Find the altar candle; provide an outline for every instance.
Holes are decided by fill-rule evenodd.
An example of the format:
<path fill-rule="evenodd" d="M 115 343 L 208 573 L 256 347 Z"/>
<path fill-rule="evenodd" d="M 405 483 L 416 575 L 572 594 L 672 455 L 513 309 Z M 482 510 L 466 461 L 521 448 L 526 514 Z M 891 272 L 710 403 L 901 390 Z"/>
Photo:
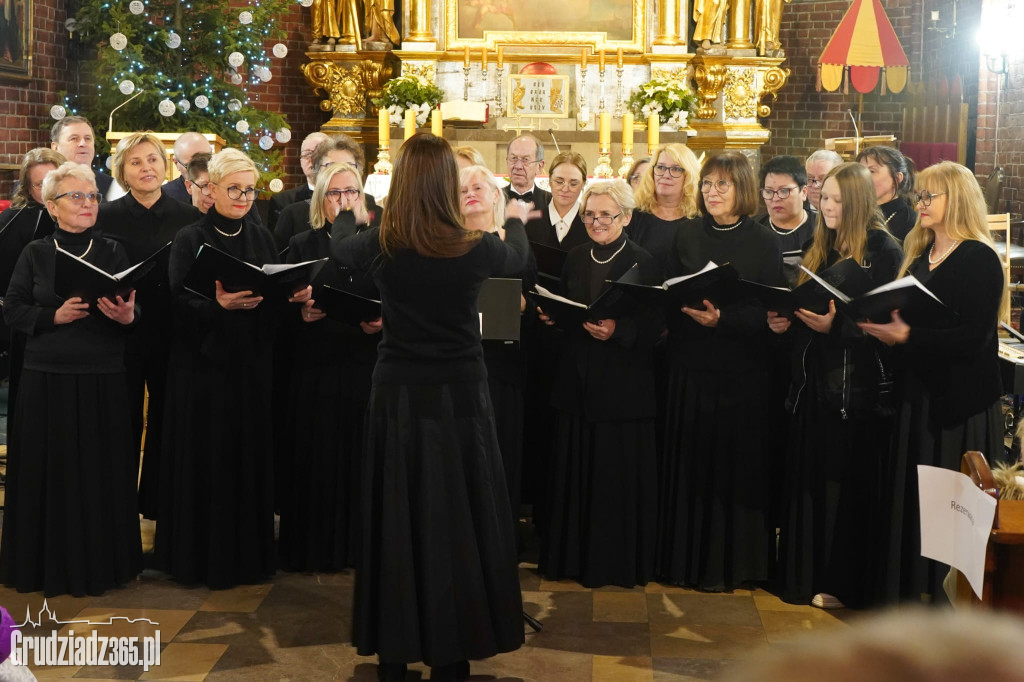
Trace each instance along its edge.
<path fill-rule="evenodd" d="M 385 108 L 379 109 L 378 128 L 379 146 L 387 148 L 390 142 L 390 112 Z"/>
<path fill-rule="evenodd" d="M 582 49 L 581 69 L 586 71 L 588 64 L 588 52 L 587 48 Z"/>
<path fill-rule="evenodd" d="M 503 67 L 503 46 L 498 46 L 497 51 L 497 68 L 500 69 Z"/>
<path fill-rule="evenodd" d="M 633 146 L 634 128 L 634 115 L 630 112 L 627 111 L 624 115 L 622 121 L 622 150 L 624 154 L 632 150 Z"/>
<path fill-rule="evenodd" d="M 467 44 L 464 49 L 464 67 L 470 67 L 470 48 Z"/>
<path fill-rule="evenodd" d="M 620 45 L 617 50 L 617 67 L 621 69 L 623 66 L 623 49 Z"/>
<path fill-rule="evenodd" d="M 486 46 L 483 46 L 481 53 L 481 68 L 486 70 L 488 61 L 488 50 Z"/>
<path fill-rule="evenodd" d="M 653 154 L 659 143 L 659 138 L 660 124 L 659 115 L 655 113 L 650 115 L 647 122 L 648 132 L 647 138 L 648 144 L 648 154 Z"/>
<path fill-rule="evenodd" d="M 604 71 L 606 66 L 606 57 L 605 50 L 601 49 L 599 53 L 599 67 L 601 71 Z"/>
<path fill-rule="evenodd" d="M 610 113 L 604 112 L 599 115 L 599 145 L 610 145 Z"/>
<path fill-rule="evenodd" d="M 404 139 L 407 140 L 416 133 L 416 113 L 411 109 L 405 109 L 404 130 Z"/>
<path fill-rule="evenodd" d="M 438 137 L 443 137 L 443 121 L 440 109 L 434 109 L 431 113 L 431 130 L 432 134 Z"/>

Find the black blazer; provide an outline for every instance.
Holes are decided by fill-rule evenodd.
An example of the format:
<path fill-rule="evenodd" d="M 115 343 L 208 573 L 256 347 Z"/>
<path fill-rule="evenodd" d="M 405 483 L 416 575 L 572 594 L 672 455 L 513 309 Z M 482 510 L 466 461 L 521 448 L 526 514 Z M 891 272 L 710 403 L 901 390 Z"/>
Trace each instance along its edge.
<path fill-rule="evenodd" d="M 165 183 L 161 186 L 162 193 L 180 202 L 188 205 L 192 205 L 192 199 L 191 195 L 186 187 L 184 176 L 179 175 L 177 178 Z"/>
<path fill-rule="evenodd" d="M 526 226 L 527 237 L 529 241 L 549 246 L 565 251 L 569 251 L 578 246 L 585 244 L 589 244 L 591 240 L 579 215 L 574 216 L 569 230 L 562 241 L 558 241 L 555 226 L 551 223 L 547 205 L 542 208 L 544 215 L 528 222 Z"/>
<path fill-rule="evenodd" d="M 309 220 L 310 200 L 306 199 L 287 206 L 278 215 L 276 224 L 273 229 L 274 238 L 279 250 L 289 246 L 291 238 L 310 229 Z M 379 226 L 382 211 L 371 195 L 364 194 L 371 227 Z"/>
<path fill-rule="evenodd" d="M 297 202 L 309 200 L 312 195 L 312 191 L 306 183 L 278 193 L 271 197 L 270 202 L 267 225 L 271 232 L 275 232 L 277 222 L 283 210 L 290 205 Z M 286 239 L 284 245 L 288 245 Z"/>

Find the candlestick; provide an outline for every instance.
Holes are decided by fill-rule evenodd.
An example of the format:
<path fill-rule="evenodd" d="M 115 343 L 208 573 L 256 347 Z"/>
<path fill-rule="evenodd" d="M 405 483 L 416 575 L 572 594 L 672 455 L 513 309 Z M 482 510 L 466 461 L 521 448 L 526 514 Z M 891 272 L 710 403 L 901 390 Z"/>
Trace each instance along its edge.
<path fill-rule="evenodd" d="M 383 174 L 387 175 L 391 173 L 393 167 L 390 161 L 389 148 L 387 142 L 378 146 L 378 159 L 374 166 L 375 173 Z"/>
<path fill-rule="evenodd" d="M 498 46 L 497 51 L 497 68 L 500 74 L 504 62 L 503 57 L 503 46 Z"/>
<path fill-rule="evenodd" d="M 431 113 L 431 131 L 434 136 L 443 137 L 443 121 L 440 109 L 434 109 Z"/>
<path fill-rule="evenodd" d="M 470 71 L 471 69 L 467 57 L 467 60 L 463 68 L 464 76 L 464 101 L 468 101 Z M 467 49 L 467 55 L 468 53 L 468 47 Z"/>
<path fill-rule="evenodd" d="M 599 84 L 600 88 L 599 91 L 600 95 L 599 112 L 604 112 L 606 109 L 606 104 L 604 91 L 605 79 L 605 71 L 602 65 L 599 71 Z"/>
<path fill-rule="evenodd" d="M 581 68 L 586 71 L 588 64 L 588 52 L 587 48 L 582 48 Z"/>
<path fill-rule="evenodd" d="M 594 177 L 602 179 L 613 178 L 613 170 L 610 164 L 610 158 L 609 154 L 610 144 L 607 142 L 601 142 L 599 145 L 599 155 L 597 164 L 593 171 Z"/>
<path fill-rule="evenodd" d="M 617 48 L 617 68 L 622 69 L 623 67 L 623 49 L 621 46 Z"/>
<path fill-rule="evenodd" d="M 499 47 L 499 65 L 496 70 L 496 87 L 495 116 L 498 117 L 504 115 L 504 88 L 503 84 L 505 67 L 500 64 L 501 52 Z"/>
<path fill-rule="evenodd" d="M 655 113 L 649 116 L 647 121 L 648 133 L 647 138 L 648 152 L 648 156 L 653 156 L 654 153 L 659 144 L 660 124 L 659 114 Z"/>
<path fill-rule="evenodd" d="M 599 144 L 604 145 L 610 145 L 610 114 L 606 112 L 602 112 L 599 116 Z"/>
<path fill-rule="evenodd" d="M 599 53 L 599 69 L 603 72 L 606 66 L 606 57 L 605 50 L 602 48 Z"/>
<path fill-rule="evenodd" d="M 467 44 L 464 49 L 464 67 L 470 67 L 470 48 Z"/>
<path fill-rule="evenodd" d="M 404 127 L 404 140 L 407 140 L 416 133 L 416 113 L 410 108 L 405 110 Z"/>
<path fill-rule="evenodd" d="M 623 90 L 622 85 L 624 68 L 620 65 L 616 70 L 617 75 L 616 96 L 616 100 L 615 115 L 618 117 L 622 115 L 623 107 Z"/>
<path fill-rule="evenodd" d="M 378 139 L 380 145 L 385 146 L 389 144 L 390 140 L 390 114 L 388 110 L 382 107 L 379 111 L 378 122 Z"/>
<path fill-rule="evenodd" d="M 586 81 L 587 71 L 586 67 L 581 67 L 580 72 L 578 90 L 578 113 L 577 115 L 579 130 L 586 130 L 589 126 L 589 108 L 586 97 Z"/>
<path fill-rule="evenodd" d="M 482 70 L 486 71 L 488 62 L 488 50 L 486 46 L 483 46 L 481 52 L 481 66 Z"/>

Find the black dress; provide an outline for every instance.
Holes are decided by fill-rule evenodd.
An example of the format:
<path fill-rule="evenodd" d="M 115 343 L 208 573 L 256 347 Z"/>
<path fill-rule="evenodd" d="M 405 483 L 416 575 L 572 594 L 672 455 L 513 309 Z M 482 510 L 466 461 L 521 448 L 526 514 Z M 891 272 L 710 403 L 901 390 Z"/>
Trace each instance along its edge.
<path fill-rule="evenodd" d="M 614 335 L 606 341 L 598 341 L 583 329 L 569 330 L 550 402 L 557 411 L 556 439 L 549 471 L 548 501 L 538 570 L 549 579 L 576 578 L 586 587 L 609 585 L 628 587 L 646 584 L 653 575 L 657 508 L 657 483 L 654 380 L 652 349 L 661 327 L 657 315 L 637 308 L 635 314 L 616 318 Z M 570 299 L 590 304 L 608 285 L 604 281 L 618 279 L 636 265 L 645 284 L 659 283 L 658 269 L 650 255 L 627 239 L 625 233 L 608 245 L 587 244 L 571 251 L 563 275 L 563 289 Z"/>
<path fill-rule="evenodd" d="M 766 396 L 770 393 L 768 350 L 771 341 L 763 305 L 742 301 L 723 308 L 716 328 L 705 328 L 675 308 L 668 316 L 670 350 L 666 426 L 661 474 L 658 565 L 660 576 L 670 582 L 711 591 L 728 591 L 745 582 L 766 580 L 773 555 L 774 529 L 769 519 L 769 472 L 781 462 L 772 462 L 762 447 L 776 425 L 770 421 Z M 682 273 L 694 273 L 710 262 L 732 264 L 743 278 L 777 287 L 783 283 L 780 243 L 769 230 L 746 217 L 734 227 L 722 229 L 708 217 L 687 222 L 677 231 L 676 254 Z"/>
<path fill-rule="evenodd" d="M 527 222 L 525 229 L 529 242 L 553 247 L 565 251 L 569 251 L 578 246 L 589 243 L 590 239 L 585 226 L 578 213 L 573 214 L 570 224 L 569 229 L 559 242 L 555 225 L 551 222 L 550 213 L 550 204 L 540 207 L 545 214 Z"/>
<path fill-rule="evenodd" d="M 270 198 L 267 225 L 268 229 L 275 234 L 276 240 L 276 229 L 278 220 L 282 211 L 293 203 L 309 201 L 312 196 L 313 190 L 306 181 L 301 184 L 276 194 Z M 281 248 L 287 245 L 288 241 L 286 238 Z"/>
<path fill-rule="evenodd" d="M 784 473 L 785 505 L 781 522 L 778 575 L 783 600 L 806 605 L 815 594 L 823 592 L 838 597 L 846 606 L 858 608 L 870 605 L 879 597 L 875 568 L 881 553 L 879 534 L 881 518 L 872 516 L 882 503 L 882 464 L 887 458 L 892 432 L 895 395 L 881 401 L 878 390 L 883 374 L 891 378 L 893 364 L 887 347 L 859 330 L 854 322 L 838 311 L 829 334 L 818 334 L 796 320 L 791 328 L 793 379 L 787 403 L 793 414 Z M 869 233 L 863 264 L 874 287 L 894 280 L 903 256 L 897 242 L 884 230 L 873 230 Z M 833 251 L 823 269 L 838 261 L 838 253 Z"/>
<path fill-rule="evenodd" d="M 282 568 L 287 570 L 332 572 L 354 565 L 359 536 L 360 468 L 365 413 L 380 334 L 367 335 L 362 329 L 327 318 L 311 323 L 301 322 L 297 310 L 293 317 L 294 334 L 290 357 L 277 356 L 290 380 L 282 405 L 285 412 L 284 433 L 279 442 L 285 452 L 277 454 L 283 465 L 278 467 L 280 511 L 279 555 Z M 351 291 L 367 298 L 379 298 L 372 280 L 363 273 L 340 267 L 331 260 L 321 271 L 315 283 Z M 330 224 L 318 230 L 308 230 L 291 238 L 287 262 L 302 262 L 330 256 Z"/>
<path fill-rule="evenodd" d="M 278 212 L 273 230 L 274 237 L 279 249 L 283 249 L 288 246 L 291 238 L 310 229 L 309 219 L 310 207 L 310 198 L 307 197 L 284 207 Z M 382 211 L 371 195 L 364 195 L 371 226 L 379 225 Z"/>
<path fill-rule="evenodd" d="M 382 255 L 377 227 L 355 236 L 350 217 L 347 224 L 333 226 L 332 253 L 342 266 L 371 269 L 382 298 L 384 329 L 370 397 L 363 465 L 362 543 L 354 595 L 353 640 L 361 655 L 379 654 L 380 661 L 395 664 L 422 661 L 435 668 L 517 649 L 524 641 L 515 539 L 483 361 L 476 301 L 481 282 L 490 276 L 524 268 L 528 246 L 520 221 L 507 222 L 506 241 L 487 233 L 463 257 L 426 258 L 409 249 L 398 249 L 389 256 Z"/>
<path fill-rule="evenodd" d="M 687 222 L 686 217 L 673 220 L 665 220 L 653 214 L 639 210 L 635 210 L 626 231 L 631 240 L 654 257 L 659 269 L 659 275 L 664 280 L 679 273 L 674 254 L 676 235 L 681 226 Z"/>
<path fill-rule="evenodd" d="M 755 218 L 756 221 L 768 228 L 777 235 L 784 258 L 784 272 L 787 286 L 795 287 L 801 273 L 799 267 L 802 263 L 803 253 L 813 239 L 817 214 L 815 210 L 806 211 L 806 219 L 797 227 L 791 230 L 780 230 L 772 223 L 770 214 L 763 214 Z"/>
<path fill-rule="evenodd" d="M 160 454 L 168 362 L 173 325 L 170 295 L 165 281 L 158 287 L 136 293 L 136 302 L 145 313 L 128 338 L 125 358 L 130 406 L 129 411 L 133 433 L 134 452 L 139 453 L 145 429 L 146 438 L 139 489 L 139 510 L 147 518 L 156 519 L 158 514 Z M 119 242 L 124 248 L 130 264 L 139 263 L 173 240 L 180 229 L 197 221 L 202 214 L 190 204 L 183 204 L 164 193 L 148 210 L 130 192 L 114 201 L 100 205 L 96 228 L 104 236 Z M 127 463 L 134 476 L 139 476 L 138 456 L 134 454 Z M 147 388 L 149 395 L 148 408 L 144 410 Z"/>
<path fill-rule="evenodd" d="M 183 288 L 183 280 L 204 242 L 253 264 L 275 263 L 276 253 L 271 235 L 264 228 L 252 228 L 220 216 L 213 208 L 197 223 L 181 230 L 174 239 L 169 267 L 170 285 L 175 314 L 175 329 L 169 366 L 156 546 L 158 566 L 184 584 L 204 584 L 215 589 L 263 581 L 273 573 L 275 567 L 271 407 L 272 347 L 275 329 L 287 303 L 266 298 L 254 309 L 230 311 Z"/>
<path fill-rule="evenodd" d="M 897 197 L 879 206 L 889 232 L 900 241 L 904 240 L 909 232 L 915 226 L 918 215 L 908 200 L 901 197 Z"/>
<path fill-rule="evenodd" d="M 889 530 L 887 555 L 880 564 L 885 570 L 885 596 L 890 601 L 946 600 L 941 585 L 949 567 L 920 556 L 920 531 L 917 465 L 922 464 L 959 471 L 962 453 L 977 449 L 991 462 L 1003 460 L 1003 429 L 1000 404 L 1002 390 L 998 360 L 997 320 L 1004 277 L 997 253 L 981 241 L 964 241 L 933 270 L 929 271 L 927 248 L 909 271 L 960 317 L 957 325 L 942 330 L 912 324 L 909 339 L 900 349 L 905 368 L 892 462 L 886 463 L 887 498 L 892 501 L 884 527 Z"/>
<path fill-rule="evenodd" d="M 5 297 L 4 313 L 9 325 L 27 335 L 22 382 L 9 445 L 6 492 L 0 560 L 0 580 L 22 592 L 44 591 L 45 595 L 96 595 L 133 579 L 141 569 L 141 543 L 136 503 L 136 480 L 123 464 L 132 453 L 123 360 L 125 328 L 94 309 L 83 319 L 56 326 L 54 315 L 63 302 L 53 291 L 55 253 L 54 236 L 62 248 L 111 273 L 129 266 L 122 247 L 89 230 L 76 234 L 57 229 L 54 235 L 27 245 L 18 262 Z"/>

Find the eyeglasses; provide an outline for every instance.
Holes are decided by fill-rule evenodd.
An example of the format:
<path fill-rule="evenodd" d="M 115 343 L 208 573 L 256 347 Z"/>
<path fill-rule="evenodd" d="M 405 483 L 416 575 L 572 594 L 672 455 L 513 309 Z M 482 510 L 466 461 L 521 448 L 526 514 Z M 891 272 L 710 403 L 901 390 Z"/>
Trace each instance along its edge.
<path fill-rule="evenodd" d="M 936 193 L 932 193 L 926 190 L 914 193 L 915 203 L 920 203 L 926 208 L 930 206 L 934 197 L 941 196 L 947 194 L 946 192 Z"/>
<path fill-rule="evenodd" d="M 566 186 L 573 190 L 576 190 L 582 187 L 582 182 L 577 180 L 567 181 L 561 178 L 552 178 L 549 183 L 552 188 L 560 189 Z"/>
<path fill-rule="evenodd" d="M 340 201 L 343 196 L 351 200 L 358 199 L 361 194 L 360 190 L 353 188 L 340 190 L 338 189 L 331 189 L 326 191 L 325 194 L 328 198 L 334 201 Z"/>
<path fill-rule="evenodd" d="M 248 201 L 255 201 L 261 192 L 261 190 L 254 188 L 243 189 L 234 185 L 226 188 L 226 192 L 229 198 L 236 200 L 244 197 Z M 210 184 L 219 185 L 211 182 Z"/>
<path fill-rule="evenodd" d="M 74 205 L 83 206 L 87 199 L 96 204 L 100 204 L 103 200 L 103 195 L 98 192 L 85 193 L 85 192 L 74 191 L 60 194 L 53 198 L 55 202 L 64 197 L 68 197 Z"/>
<path fill-rule="evenodd" d="M 205 183 L 201 184 L 196 182 L 191 183 L 200 190 L 203 195 L 209 195 L 210 191 L 209 188 L 210 182 Z"/>
<path fill-rule="evenodd" d="M 314 150 L 308 150 L 310 151 L 305 151 L 301 153 L 300 154 L 300 159 L 311 159 L 314 154 Z"/>
<path fill-rule="evenodd" d="M 507 158 L 507 161 L 510 167 L 514 167 L 521 164 L 524 168 L 534 163 L 538 163 L 538 160 L 527 157 L 522 157 L 512 156 Z"/>
<path fill-rule="evenodd" d="M 323 170 L 339 162 L 325 160 L 317 169 L 318 172 Z M 361 169 L 358 163 L 354 161 L 350 164 L 357 170 Z"/>
<path fill-rule="evenodd" d="M 713 187 L 720 195 L 725 193 L 735 184 L 724 180 L 719 180 L 715 182 L 712 182 L 708 180 L 703 180 L 700 184 L 700 189 L 703 194 L 709 194 Z"/>
<path fill-rule="evenodd" d="M 793 191 L 799 189 L 799 188 L 795 186 L 793 187 L 783 187 L 776 190 L 765 188 L 761 189 L 761 196 L 766 200 L 772 200 L 777 195 L 779 199 L 786 200 Z"/>
<path fill-rule="evenodd" d="M 808 185 L 814 188 L 820 188 L 823 183 L 823 178 L 812 177 L 808 176 Z"/>
<path fill-rule="evenodd" d="M 616 219 L 622 215 L 621 212 L 612 216 L 604 215 L 598 216 L 592 213 L 588 212 L 582 215 L 582 221 L 586 224 L 590 225 L 596 223 L 605 226 L 610 226 Z"/>
<path fill-rule="evenodd" d="M 681 166 L 667 166 L 660 164 L 654 165 L 654 175 L 662 176 L 669 172 L 671 177 L 676 178 L 682 177 L 685 171 Z"/>

